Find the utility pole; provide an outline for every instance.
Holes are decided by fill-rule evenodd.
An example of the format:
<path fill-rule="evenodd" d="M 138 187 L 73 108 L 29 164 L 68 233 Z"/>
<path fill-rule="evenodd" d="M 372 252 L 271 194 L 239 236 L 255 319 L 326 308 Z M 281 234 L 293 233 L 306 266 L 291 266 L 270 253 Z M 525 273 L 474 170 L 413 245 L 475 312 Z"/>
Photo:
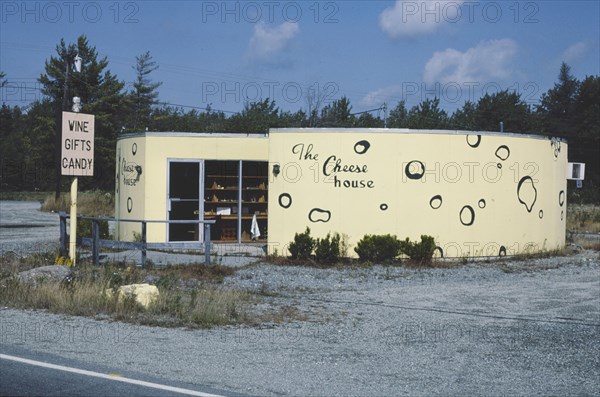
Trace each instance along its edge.
<path fill-rule="evenodd" d="M 61 166 L 60 162 L 62 137 L 62 112 L 68 109 L 68 94 L 69 74 L 71 67 L 70 53 L 67 51 L 65 58 L 66 58 L 65 77 L 63 87 L 63 96 L 61 108 L 57 110 L 55 134 L 55 185 L 55 200 L 60 199 L 61 187 Z"/>
<path fill-rule="evenodd" d="M 351 113 L 351 115 L 358 115 L 372 112 L 377 111 L 378 113 L 377 117 L 379 118 L 380 115 L 383 110 L 383 114 L 384 128 L 387 128 L 387 103 L 385 102 L 378 108 L 372 109 L 364 111 L 359 112 Z"/>
<path fill-rule="evenodd" d="M 78 177 L 74 176 L 72 181 L 70 195 L 71 202 L 70 205 L 70 230 L 69 253 L 73 266 L 76 266 L 76 243 L 77 221 L 77 204 L 78 182 Z M 81 101 L 79 97 L 73 97 L 73 103 L 72 112 L 79 113 L 81 109 Z M 82 58 L 78 55 L 76 55 L 74 65 L 77 72 L 81 72 Z M 66 94 L 63 98 L 63 105 L 65 104 Z M 67 70 L 67 77 L 68 75 L 68 68 Z"/>
<path fill-rule="evenodd" d="M 384 117 L 384 128 L 387 128 L 387 104 L 385 101 L 382 106 Z"/>

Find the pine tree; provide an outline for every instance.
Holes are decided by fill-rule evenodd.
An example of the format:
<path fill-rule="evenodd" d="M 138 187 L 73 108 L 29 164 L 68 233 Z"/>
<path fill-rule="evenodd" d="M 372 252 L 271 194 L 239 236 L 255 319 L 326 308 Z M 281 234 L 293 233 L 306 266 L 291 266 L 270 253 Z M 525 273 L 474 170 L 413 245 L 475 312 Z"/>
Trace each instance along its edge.
<path fill-rule="evenodd" d="M 84 187 L 92 185 L 99 188 L 112 188 L 114 177 L 114 152 L 116 133 L 119 129 L 123 115 L 122 107 L 124 96 L 122 92 L 124 84 L 107 70 L 108 62 L 107 57 L 99 58 L 95 47 L 90 46 L 85 35 L 78 37 L 76 44 L 66 44 L 63 38 L 56 48 L 57 57 L 52 56 L 45 63 L 45 73 L 40 76 L 38 80 L 42 86 L 42 93 L 49 97 L 54 106 L 55 120 L 54 137 L 55 159 L 56 197 L 60 196 L 61 184 L 60 155 L 62 111 L 71 111 L 72 96 L 80 97 L 83 105 L 82 112 L 96 115 L 95 136 L 95 157 L 94 176 L 93 181 L 86 177 L 82 182 Z M 82 60 L 82 66 L 79 72 L 73 70 L 74 61 L 77 54 Z"/>
<path fill-rule="evenodd" d="M 148 75 L 160 67 L 153 61 L 149 51 L 143 54 L 136 57 L 136 64 L 134 68 L 136 72 L 136 80 L 133 85 L 134 91 L 130 94 L 133 104 L 133 116 L 132 125 L 134 130 L 144 130 L 150 127 L 151 114 L 153 105 L 157 104 L 158 93 L 157 89 L 163 82 L 152 83 Z"/>
<path fill-rule="evenodd" d="M 477 104 L 477 108 L 475 118 L 475 129 L 485 131 L 500 131 L 500 123 L 503 123 L 503 130 L 518 133 L 531 132 L 532 123 L 531 110 L 528 104 L 523 101 L 518 93 L 505 90 L 492 94 L 487 94 L 480 98 Z"/>
<path fill-rule="evenodd" d="M 575 134 L 579 137 L 591 138 L 597 142 L 600 141 L 600 76 L 587 76 L 580 84 L 575 101 L 573 111 Z"/>
<path fill-rule="evenodd" d="M 389 116 L 387 124 L 389 128 L 408 128 L 407 122 L 408 112 L 405 101 L 401 100 L 396 107 L 391 110 Z"/>
<path fill-rule="evenodd" d="M 570 71 L 570 67 L 564 61 L 561 65 L 557 83 L 547 93 L 543 94 L 537 111 L 542 114 L 544 132 L 551 134 L 564 135 L 573 135 L 574 110 L 576 98 L 580 83 L 574 78 Z"/>
<path fill-rule="evenodd" d="M 439 99 L 437 97 L 432 100 L 427 98 L 418 105 L 414 106 L 408 113 L 407 118 L 407 124 L 408 128 L 419 129 L 443 129 L 447 128 L 448 122 L 448 116 L 446 112 L 439 107 Z"/>
<path fill-rule="evenodd" d="M 321 127 L 351 127 L 354 122 L 354 116 L 351 114 L 352 108 L 350 101 L 345 95 L 341 99 L 333 101 L 332 103 L 324 107 L 321 112 Z"/>
<path fill-rule="evenodd" d="M 462 108 L 458 109 L 454 112 L 450 118 L 449 127 L 453 129 L 461 130 L 474 131 L 478 129 L 477 120 L 477 108 L 476 104 L 470 101 L 466 101 Z"/>
<path fill-rule="evenodd" d="M 266 100 L 246 103 L 242 112 L 234 115 L 228 119 L 227 128 L 228 132 L 235 133 L 267 133 L 270 128 L 277 127 L 279 122 L 279 109 L 276 105 L 275 101 L 268 98 L 264 99 Z"/>

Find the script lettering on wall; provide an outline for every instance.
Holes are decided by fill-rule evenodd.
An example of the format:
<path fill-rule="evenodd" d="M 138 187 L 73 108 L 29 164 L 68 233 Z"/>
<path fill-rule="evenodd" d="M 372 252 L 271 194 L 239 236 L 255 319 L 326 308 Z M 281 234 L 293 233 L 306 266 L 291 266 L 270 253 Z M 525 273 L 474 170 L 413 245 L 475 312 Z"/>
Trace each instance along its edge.
<path fill-rule="evenodd" d="M 120 160 L 118 168 L 118 177 L 117 181 L 121 180 L 125 188 L 134 188 L 139 182 L 143 171 L 142 166 L 132 161 L 128 161 L 127 156 L 123 156 Z M 127 196 L 126 208 L 129 214 L 133 211 L 134 204 L 132 196 Z M 130 149 L 132 157 L 135 157 L 138 151 L 138 146 L 136 142 L 133 142 Z"/>
<path fill-rule="evenodd" d="M 291 152 L 298 161 L 304 161 L 317 162 L 324 158 L 322 165 L 319 170 L 325 181 L 329 182 L 334 189 L 371 189 L 375 188 L 375 181 L 369 177 L 369 165 L 362 160 L 353 159 L 347 160 L 338 154 L 330 153 L 323 155 L 315 150 L 315 146 L 311 143 L 297 143 L 292 146 Z M 314 208 L 309 212 L 308 217 L 311 222 L 329 222 L 332 215 L 331 211 L 318 208 Z M 366 140 L 360 140 L 354 144 L 353 149 L 354 153 L 361 157 L 367 153 L 371 147 L 371 143 Z M 286 209 L 290 207 L 292 202 L 292 196 L 287 193 L 283 193 L 278 197 L 278 202 L 281 207 Z M 382 203 L 379 208 L 383 211 L 388 210 L 388 204 Z"/>

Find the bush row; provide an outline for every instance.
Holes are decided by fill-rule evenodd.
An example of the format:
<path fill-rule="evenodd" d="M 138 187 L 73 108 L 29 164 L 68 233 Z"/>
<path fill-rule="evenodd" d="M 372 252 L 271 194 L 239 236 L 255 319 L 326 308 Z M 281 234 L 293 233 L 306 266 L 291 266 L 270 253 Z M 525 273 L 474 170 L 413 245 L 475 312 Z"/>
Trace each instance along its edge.
<path fill-rule="evenodd" d="M 367 234 L 359 241 L 354 249 L 362 262 L 383 263 L 389 262 L 402 255 L 420 263 L 429 263 L 436 248 L 434 238 L 427 235 L 422 235 L 420 241 L 400 240 L 394 235 L 371 235 Z M 318 263 L 329 264 L 339 262 L 344 248 L 345 243 L 339 233 L 329 234 L 323 239 L 313 238 L 310 234 L 310 228 L 307 227 L 303 233 L 296 233 L 288 248 L 292 259 L 299 260 L 315 259 Z"/>
<path fill-rule="evenodd" d="M 338 262 L 340 258 L 342 250 L 342 238 L 340 234 L 336 232 L 332 237 L 330 233 L 323 239 L 315 239 L 310 236 L 310 228 L 307 227 L 304 233 L 295 233 L 294 241 L 289 244 L 289 249 L 292 259 L 306 260 L 312 258 L 313 250 L 315 259 L 319 263 L 329 264 Z"/>

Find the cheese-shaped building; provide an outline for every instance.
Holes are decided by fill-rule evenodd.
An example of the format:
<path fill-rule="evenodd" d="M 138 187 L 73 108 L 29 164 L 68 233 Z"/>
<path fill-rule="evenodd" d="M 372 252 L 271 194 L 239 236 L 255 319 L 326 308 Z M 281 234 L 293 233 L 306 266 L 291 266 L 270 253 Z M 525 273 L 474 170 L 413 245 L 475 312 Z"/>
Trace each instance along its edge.
<path fill-rule="evenodd" d="M 560 249 L 565 243 L 567 144 L 563 140 L 541 136 L 504 133 L 397 129 L 273 129 L 267 134 L 142 133 L 122 136 L 117 142 L 116 217 L 120 219 L 175 220 L 203 219 L 216 221 L 210 230 L 213 242 L 265 242 L 270 252 L 285 254 L 295 234 L 309 227 L 314 237 L 324 237 L 331 232 L 345 235 L 352 255 L 354 246 L 366 234 L 391 234 L 416 241 L 422 235 L 434 236 L 438 248 L 435 255 L 449 257 L 512 255 Z M 186 242 L 203 240 L 203 229 L 195 224 L 147 223 L 148 242 Z M 141 227 L 135 223 L 120 223 L 117 231 L 120 239 L 133 240 Z"/>

